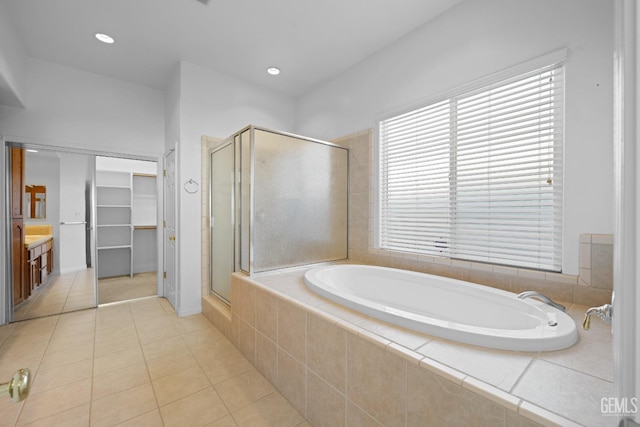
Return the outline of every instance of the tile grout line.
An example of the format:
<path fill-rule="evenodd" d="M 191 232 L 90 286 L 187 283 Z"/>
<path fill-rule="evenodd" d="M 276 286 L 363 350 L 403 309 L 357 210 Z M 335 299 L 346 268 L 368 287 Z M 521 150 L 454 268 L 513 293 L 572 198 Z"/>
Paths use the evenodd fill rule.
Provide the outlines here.
<path fill-rule="evenodd" d="M 32 383 L 37 377 L 37 374 L 40 368 L 46 352 L 49 347 L 54 332 L 59 322 L 60 315 L 55 315 L 56 319 L 55 324 L 52 329 L 47 340 L 47 343 L 43 351 L 37 366 L 35 373 L 32 372 L 33 377 L 31 379 Z M 18 425 L 20 419 L 23 413 L 24 409 L 26 405 L 26 399 L 22 404 L 15 421 L 14 425 Z M 47 417 L 43 417 L 32 421 L 33 422 L 41 420 Z M 12 333 L 15 332 L 15 327 L 12 331 Z M 53 413 L 48 416 L 54 415 Z"/>
<path fill-rule="evenodd" d="M 188 350 L 190 355 L 192 356 L 199 368 L 207 379 L 208 383 L 210 384 L 211 388 L 227 411 L 228 413 L 211 422 L 215 422 L 223 418 L 228 415 L 231 416 L 235 423 L 237 424 L 232 412 L 226 403 L 219 394 L 218 390 L 206 373 L 204 368 L 198 359 L 193 352 L 191 347 L 185 342 L 183 336 L 183 332 L 178 328 L 179 334 L 180 332 L 180 337 Z M 199 390 L 181 398 L 182 399 L 193 395 L 203 390 Z M 160 413 L 162 419 L 164 424 L 164 419 Z M 213 324 L 211 326 L 217 329 Z M 233 379 L 238 376 L 237 374 Z M 228 340 L 225 336 L 224 338 Z"/>

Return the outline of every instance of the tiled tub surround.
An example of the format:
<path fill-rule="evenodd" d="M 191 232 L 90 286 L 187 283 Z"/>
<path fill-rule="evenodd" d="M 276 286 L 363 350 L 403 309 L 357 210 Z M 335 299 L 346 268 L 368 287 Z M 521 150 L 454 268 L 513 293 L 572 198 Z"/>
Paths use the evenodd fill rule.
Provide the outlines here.
<path fill-rule="evenodd" d="M 613 425 L 614 418 L 601 416 L 600 398 L 612 396 L 611 338 L 610 325 L 594 320 L 590 331 L 581 331 L 578 343 L 569 349 L 540 353 L 500 351 L 460 344 L 407 330 L 376 320 L 335 304 L 313 293 L 303 284 L 303 269 L 249 277 L 238 273 L 232 276 L 232 298 L 234 302 L 230 319 L 209 305 L 210 297 L 203 298 L 203 312 L 219 329 L 223 330 L 244 355 L 293 405 L 314 426 L 397 426 L 454 425 L 495 426 L 576 425 L 599 426 Z M 587 307 L 569 303 L 567 311 L 579 325 Z"/>
<path fill-rule="evenodd" d="M 608 234 L 580 234 L 579 261 L 579 267 L 580 271 L 578 281 L 578 285 L 600 289 L 613 290 L 613 236 Z"/>

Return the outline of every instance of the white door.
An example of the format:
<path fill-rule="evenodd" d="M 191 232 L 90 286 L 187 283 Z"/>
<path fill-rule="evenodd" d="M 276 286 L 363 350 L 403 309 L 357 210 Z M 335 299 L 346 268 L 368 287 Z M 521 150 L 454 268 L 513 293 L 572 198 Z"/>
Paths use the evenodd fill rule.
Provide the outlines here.
<path fill-rule="evenodd" d="M 175 172 L 176 156 L 176 151 L 172 150 L 165 157 L 164 196 L 164 264 L 165 268 L 164 289 L 164 295 L 173 307 L 177 309 L 176 277 L 177 279 L 176 234 L 176 176 Z"/>

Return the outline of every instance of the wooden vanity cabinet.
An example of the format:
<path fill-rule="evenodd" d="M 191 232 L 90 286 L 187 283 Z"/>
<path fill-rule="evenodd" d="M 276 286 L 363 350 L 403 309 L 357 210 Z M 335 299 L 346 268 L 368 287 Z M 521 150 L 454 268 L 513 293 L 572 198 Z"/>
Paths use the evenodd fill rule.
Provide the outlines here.
<path fill-rule="evenodd" d="M 28 271 L 25 267 L 26 265 L 24 254 L 24 225 L 22 221 L 12 221 L 12 251 L 13 257 L 12 261 L 13 281 L 13 304 L 15 305 L 20 303 L 28 297 L 25 278 Z"/>
<path fill-rule="evenodd" d="M 23 213 L 24 207 L 24 182 L 25 162 L 24 149 L 13 147 L 15 148 L 11 148 L 11 195 L 12 203 L 11 207 L 12 215 L 12 219 L 23 219 L 24 217 Z"/>
<path fill-rule="evenodd" d="M 22 149 L 13 147 L 10 154 L 11 158 L 11 201 L 12 245 L 13 287 L 13 305 L 18 304 L 28 297 L 29 293 L 26 285 L 25 268 L 26 260 L 24 250 L 25 229 L 23 212 L 24 206 L 24 197 L 23 193 L 25 164 L 24 150 Z"/>
<path fill-rule="evenodd" d="M 30 294 L 35 288 L 44 283 L 48 275 L 52 272 L 53 264 L 53 240 L 49 240 L 41 244 L 26 250 L 26 259 L 27 271 L 26 278 L 28 283 L 27 287 Z"/>

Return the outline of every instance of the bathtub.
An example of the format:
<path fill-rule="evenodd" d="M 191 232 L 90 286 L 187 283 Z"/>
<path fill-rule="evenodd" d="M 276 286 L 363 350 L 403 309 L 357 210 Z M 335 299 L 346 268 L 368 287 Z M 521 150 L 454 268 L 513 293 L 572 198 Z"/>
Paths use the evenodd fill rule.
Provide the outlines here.
<path fill-rule="evenodd" d="M 323 297 L 367 315 L 393 324 L 431 335 L 463 343 L 498 349 L 520 351 L 549 351 L 562 349 L 575 344 L 578 336 L 575 323 L 572 318 L 560 310 L 533 299 L 518 299 L 514 293 L 458 280 L 432 275 L 383 267 L 356 265 L 331 265 L 311 269 L 305 273 L 304 280 L 307 287 Z"/>

